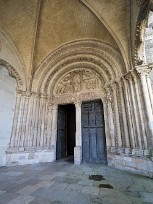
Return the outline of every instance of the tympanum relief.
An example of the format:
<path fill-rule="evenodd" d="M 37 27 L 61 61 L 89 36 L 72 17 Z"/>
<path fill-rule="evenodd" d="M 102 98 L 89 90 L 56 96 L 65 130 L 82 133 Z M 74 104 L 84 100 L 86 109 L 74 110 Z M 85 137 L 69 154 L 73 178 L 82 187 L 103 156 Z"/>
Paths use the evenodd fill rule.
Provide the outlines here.
<path fill-rule="evenodd" d="M 55 86 L 55 90 L 54 94 L 60 95 L 67 94 L 71 94 L 79 92 L 84 92 L 91 91 L 96 89 L 100 89 L 101 87 L 101 81 L 97 75 L 90 70 L 78 70 L 67 73 L 59 82 L 58 81 L 56 88 Z"/>

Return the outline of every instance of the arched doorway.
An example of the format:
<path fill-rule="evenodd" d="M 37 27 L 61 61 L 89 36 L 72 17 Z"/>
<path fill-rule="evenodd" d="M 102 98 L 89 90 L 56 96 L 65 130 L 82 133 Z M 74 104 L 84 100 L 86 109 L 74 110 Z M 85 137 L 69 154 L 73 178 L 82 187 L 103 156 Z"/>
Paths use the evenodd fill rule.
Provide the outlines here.
<path fill-rule="evenodd" d="M 126 117 L 123 118 L 124 122 L 121 126 L 125 125 L 125 128 L 120 128 L 120 122 L 123 123 L 121 116 L 122 112 L 125 114 L 122 88 L 122 82 L 120 78 L 126 71 L 125 65 L 119 52 L 109 45 L 105 43 L 95 40 L 85 39 L 66 44 L 47 57 L 35 74 L 32 86 L 32 91 L 35 93 L 41 93 L 37 101 L 43 101 L 47 98 L 47 105 L 48 109 L 47 114 L 47 134 L 44 135 L 45 141 L 49 141 L 48 144 L 51 150 L 51 160 L 56 161 L 56 151 L 57 131 L 58 109 L 59 105 L 75 104 L 76 114 L 76 138 L 74 151 L 75 159 L 75 163 L 82 163 L 82 139 L 81 116 L 81 103 L 88 101 L 100 100 L 103 102 L 105 123 L 105 127 L 107 150 L 109 151 L 111 147 L 117 147 L 122 148 L 123 142 L 128 144 L 127 125 Z M 127 141 L 124 140 L 127 136 Z M 45 118 L 44 116 L 44 122 L 41 120 L 44 124 Z"/>
<path fill-rule="evenodd" d="M 15 79 L 10 76 L 9 77 L 9 72 L 7 68 L 5 66 L 1 65 L 0 66 L 0 117 L 0 159 L 0 166 L 3 165 L 5 165 L 5 152 L 6 150 L 9 146 L 11 135 L 13 120 L 14 113 L 16 100 L 16 90 L 17 84 Z"/>
<path fill-rule="evenodd" d="M 103 106 L 101 100 L 102 94 L 102 82 L 98 73 L 92 70 L 85 68 L 80 69 L 76 69 L 67 72 L 62 76 L 58 79 L 53 90 L 54 98 L 54 103 L 56 103 L 58 107 L 57 120 L 54 124 L 57 122 L 57 138 L 55 138 L 56 144 L 56 159 L 60 159 L 70 155 L 74 155 L 74 162 L 77 163 L 85 162 L 96 163 L 107 163 L 106 149 L 106 145 L 104 115 Z M 70 148 L 72 151 L 68 152 Z"/>

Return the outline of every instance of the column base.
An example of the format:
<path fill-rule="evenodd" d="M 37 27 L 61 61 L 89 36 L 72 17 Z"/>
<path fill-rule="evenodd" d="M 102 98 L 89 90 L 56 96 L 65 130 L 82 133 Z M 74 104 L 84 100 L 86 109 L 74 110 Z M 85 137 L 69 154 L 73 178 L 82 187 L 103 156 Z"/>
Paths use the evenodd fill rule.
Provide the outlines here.
<path fill-rule="evenodd" d="M 76 146 L 75 148 L 74 146 L 74 164 L 81 164 L 82 162 L 82 148 L 80 146 Z"/>
<path fill-rule="evenodd" d="M 111 151 L 107 152 L 107 157 L 108 165 L 118 169 L 124 170 L 135 173 L 141 175 L 153 178 L 153 159 L 152 150 L 148 150 L 136 149 L 127 148 L 111 147 Z"/>
<path fill-rule="evenodd" d="M 15 150 L 17 149 L 8 149 L 5 156 L 4 166 L 8 166 L 21 165 L 31 164 L 47 162 L 51 162 L 55 161 L 55 157 L 54 150 L 52 149 L 38 149 L 34 151 L 35 150 L 25 150 L 21 151 L 21 149 Z"/>

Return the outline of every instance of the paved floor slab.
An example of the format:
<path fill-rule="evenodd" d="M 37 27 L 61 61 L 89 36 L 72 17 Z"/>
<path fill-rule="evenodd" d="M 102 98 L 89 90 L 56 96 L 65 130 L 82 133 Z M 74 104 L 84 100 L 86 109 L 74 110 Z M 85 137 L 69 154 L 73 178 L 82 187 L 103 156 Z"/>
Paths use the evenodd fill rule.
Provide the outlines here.
<path fill-rule="evenodd" d="M 148 178 L 141 176 L 136 175 L 115 169 L 107 166 L 108 165 L 93 164 L 89 164 L 75 165 L 66 160 L 61 160 L 56 162 L 21 166 L 16 166 L 4 168 L 5 167 L 0 167 L 0 204 L 47 204 L 142 204 L 153 203 L 153 179 Z M 92 180 L 88 177 L 92 175 L 101 175 L 104 179 L 100 181 Z M 113 188 L 109 188 L 111 184 Z"/>

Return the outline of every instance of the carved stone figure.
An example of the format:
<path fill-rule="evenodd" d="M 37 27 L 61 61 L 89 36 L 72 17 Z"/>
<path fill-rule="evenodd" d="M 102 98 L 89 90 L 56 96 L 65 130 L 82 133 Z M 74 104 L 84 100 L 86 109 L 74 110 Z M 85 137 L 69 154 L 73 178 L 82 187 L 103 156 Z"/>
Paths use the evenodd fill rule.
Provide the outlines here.
<path fill-rule="evenodd" d="M 73 71 L 64 76 L 58 83 L 56 86 L 56 94 L 67 94 L 79 92 L 86 91 L 84 92 L 96 89 L 100 89 L 101 85 L 101 82 L 98 76 L 90 70 L 76 70 L 78 71 Z"/>

